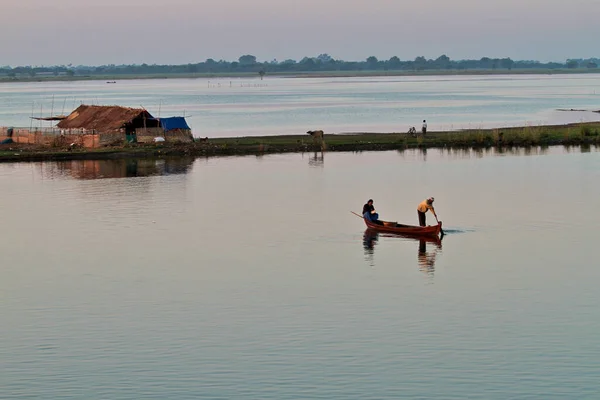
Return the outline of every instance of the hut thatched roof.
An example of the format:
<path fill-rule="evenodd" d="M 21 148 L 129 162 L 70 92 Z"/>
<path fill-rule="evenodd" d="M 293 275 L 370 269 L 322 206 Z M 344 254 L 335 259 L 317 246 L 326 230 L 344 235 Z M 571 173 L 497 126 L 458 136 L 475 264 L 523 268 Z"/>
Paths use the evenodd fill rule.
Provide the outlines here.
<path fill-rule="evenodd" d="M 105 131 L 117 130 L 131 123 L 138 118 L 150 120 L 154 118 L 146 110 L 116 106 L 107 106 L 81 105 L 63 120 L 57 124 L 57 127 L 63 129 L 83 129 Z"/>

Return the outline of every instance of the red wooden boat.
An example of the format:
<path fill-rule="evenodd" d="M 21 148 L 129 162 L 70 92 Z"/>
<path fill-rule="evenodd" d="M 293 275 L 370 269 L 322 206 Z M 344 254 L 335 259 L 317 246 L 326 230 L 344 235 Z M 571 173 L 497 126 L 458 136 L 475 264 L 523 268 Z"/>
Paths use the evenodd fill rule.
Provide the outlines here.
<path fill-rule="evenodd" d="M 414 235 L 402 233 L 398 233 L 382 232 L 376 231 L 368 227 L 365 231 L 365 235 L 377 235 L 378 237 L 395 238 L 399 238 L 408 239 L 416 241 L 423 241 L 427 243 L 435 244 L 439 248 L 441 248 L 443 234 L 440 236 L 434 236 Z"/>
<path fill-rule="evenodd" d="M 440 220 L 437 225 L 424 227 L 408 225 L 398 224 L 397 222 L 379 221 L 382 224 L 375 223 L 366 219 L 362 216 L 354 212 L 351 213 L 363 219 L 368 228 L 380 232 L 392 233 L 402 235 L 417 236 L 438 237 L 442 231 L 442 223 Z"/>

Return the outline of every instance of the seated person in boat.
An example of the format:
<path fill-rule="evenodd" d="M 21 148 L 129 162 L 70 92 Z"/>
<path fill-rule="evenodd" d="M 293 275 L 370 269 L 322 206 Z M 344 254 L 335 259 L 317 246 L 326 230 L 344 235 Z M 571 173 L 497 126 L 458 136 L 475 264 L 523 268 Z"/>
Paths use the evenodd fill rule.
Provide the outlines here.
<path fill-rule="evenodd" d="M 430 197 L 419 204 L 417 208 L 419 223 L 420 227 L 425 227 L 426 225 L 426 212 L 430 209 L 433 214 L 437 219 L 437 216 L 433 206 L 434 198 Z"/>
<path fill-rule="evenodd" d="M 379 217 L 375 210 L 372 199 L 369 199 L 367 203 L 363 206 L 363 217 L 369 221 L 370 221 L 374 223 L 383 225 L 382 224 L 380 220 L 379 222 Z"/>

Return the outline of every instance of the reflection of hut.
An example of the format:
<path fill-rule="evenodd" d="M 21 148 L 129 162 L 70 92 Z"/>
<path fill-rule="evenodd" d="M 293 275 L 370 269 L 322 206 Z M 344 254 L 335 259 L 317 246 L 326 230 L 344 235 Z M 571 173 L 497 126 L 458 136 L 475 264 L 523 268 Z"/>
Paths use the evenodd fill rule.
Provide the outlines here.
<path fill-rule="evenodd" d="M 140 128 L 152 128 L 160 126 L 158 122 L 149 112 L 143 109 L 129 108 L 117 106 L 99 106 L 81 105 L 64 119 L 57 124 L 62 134 L 74 134 L 93 135 L 92 141 L 99 145 L 103 145 L 115 143 L 122 143 L 126 140 L 131 142 L 136 141 L 136 130 Z M 97 147 L 95 146 L 85 146 L 88 147 Z"/>
<path fill-rule="evenodd" d="M 154 138 L 159 137 L 164 138 L 166 142 L 170 142 L 191 143 L 193 140 L 192 132 L 184 117 L 169 117 L 167 118 L 158 118 L 154 120 L 158 122 L 158 127 L 150 127 L 138 128 L 136 131 L 137 141 L 141 143 L 150 143 L 154 141 Z"/>
<path fill-rule="evenodd" d="M 136 159 L 96 160 L 77 160 L 57 162 L 56 165 L 58 170 L 77 179 L 125 178 L 128 177 L 139 177 L 159 175 L 184 174 L 188 172 L 192 165 L 195 159 L 192 157 L 169 157 L 164 159 Z"/>

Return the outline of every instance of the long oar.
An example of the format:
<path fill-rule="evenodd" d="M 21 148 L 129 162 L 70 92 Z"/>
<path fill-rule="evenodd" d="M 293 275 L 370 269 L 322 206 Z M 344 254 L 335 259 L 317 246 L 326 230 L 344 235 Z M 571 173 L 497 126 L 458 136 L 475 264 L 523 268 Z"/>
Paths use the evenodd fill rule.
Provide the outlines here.
<path fill-rule="evenodd" d="M 362 219 L 364 219 L 364 217 L 352 211 L 350 211 L 351 213 L 358 217 Z"/>
<path fill-rule="evenodd" d="M 434 215 L 437 223 L 438 223 L 439 226 L 440 223 L 438 219 L 437 215 Z M 442 228 L 440 228 L 440 232 L 443 237 L 444 233 L 444 232 Z"/>

